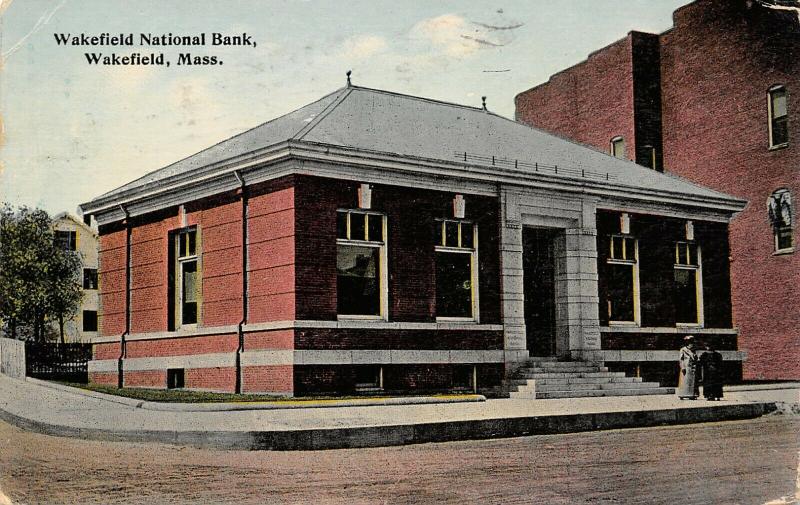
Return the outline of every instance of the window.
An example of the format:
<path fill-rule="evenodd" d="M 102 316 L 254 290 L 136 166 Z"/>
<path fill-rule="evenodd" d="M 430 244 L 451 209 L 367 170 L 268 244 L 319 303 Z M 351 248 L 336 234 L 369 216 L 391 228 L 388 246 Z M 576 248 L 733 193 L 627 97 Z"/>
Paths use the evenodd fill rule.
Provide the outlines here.
<path fill-rule="evenodd" d="M 167 389 L 177 389 L 185 387 L 185 373 L 184 369 L 167 369 Z"/>
<path fill-rule="evenodd" d="M 195 324 L 198 322 L 200 290 L 199 254 L 198 233 L 196 229 L 187 229 L 174 234 L 174 256 L 175 260 L 172 266 L 173 270 L 172 276 L 174 284 L 172 291 L 173 295 L 172 299 L 173 309 L 178 326 Z"/>
<path fill-rule="evenodd" d="M 452 386 L 454 390 L 461 391 L 469 391 L 477 394 L 477 371 L 475 365 L 456 365 L 453 370 L 453 377 Z"/>
<path fill-rule="evenodd" d="M 87 290 L 94 290 L 98 289 L 98 278 L 97 269 L 89 268 L 83 268 L 83 288 Z"/>
<path fill-rule="evenodd" d="M 703 312 L 701 264 L 700 250 L 695 243 L 679 241 L 675 243 L 674 288 L 674 303 L 676 319 L 676 324 L 683 324 L 702 325 Z"/>
<path fill-rule="evenodd" d="M 625 159 L 626 155 L 626 148 L 624 138 L 620 136 L 614 137 L 611 141 L 611 147 L 610 151 L 611 155 L 617 158 Z"/>
<path fill-rule="evenodd" d="M 788 118 L 787 95 L 785 87 L 779 85 L 771 88 L 768 92 L 768 104 L 769 126 L 770 147 L 776 147 L 788 144 Z"/>
<path fill-rule="evenodd" d="M 657 163 L 656 148 L 649 144 L 642 147 L 647 157 L 645 161 L 646 165 L 647 166 L 652 169 L 657 170 Z"/>
<path fill-rule="evenodd" d="M 478 320 L 477 288 L 477 227 L 469 221 L 449 220 L 437 220 L 435 228 L 436 282 L 436 311 L 437 319 Z"/>
<path fill-rule="evenodd" d="M 611 235 L 609 241 L 609 254 L 607 262 L 607 269 L 608 275 L 607 284 L 608 288 L 606 301 L 609 323 L 638 323 L 639 319 L 638 278 L 638 244 L 635 238 L 622 235 Z"/>
<path fill-rule="evenodd" d="M 64 230 L 55 230 L 55 242 L 58 247 L 70 251 L 75 251 L 77 247 L 77 232 L 73 230 L 74 231 Z"/>
<path fill-rule="evenodd" d="M 383 214 L 352 210 L 342 210 L 337 212 L 337 314 L 346 317 L 386 318 L 387 308 L 386 239 L 386 218 Z"/>
<path fill-rule="evenodd" d="M 383 367 L 379 366 L 365 365 L 367 366 L 355 366 L 355 390 L 358 392 L 367 392 L 383 390 Z"/>
<path fill-rule="evenodd" d="M 82 328 L 84 332 L 96 332 L 98 327 L 97 320 L 97 311 L 84 310 L 82 314 Z"/>
<path fill-rule="evenodd" d="M 775 191 L 769 198 L 767 202 L 768 216 L 773 229 L 774 243 L 774 249 L 776 253 L 793 251 L 792 205 L 791 194 L 788 189 L 783 188 Z"/>

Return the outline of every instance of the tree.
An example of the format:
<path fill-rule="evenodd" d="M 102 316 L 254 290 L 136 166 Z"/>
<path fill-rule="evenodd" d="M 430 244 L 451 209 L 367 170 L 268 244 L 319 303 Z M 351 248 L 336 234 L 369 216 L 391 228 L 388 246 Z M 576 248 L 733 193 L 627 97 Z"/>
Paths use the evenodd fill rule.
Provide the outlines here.
<path fill-rule="evenodd" d="M 16 210 L 5 204 L 0 210 L 0 320 L 11 338 L 18 338 L 44 341 L 51 323 L 58 322 L 62 343 L 64 339 L 64 323 L 76 314 L 82 295 L 79 277 L 81 270 L 81 259 L 79 253 L 65 250 L 56 244 L 51 219 L 44 210 L 22 207 Z"/>

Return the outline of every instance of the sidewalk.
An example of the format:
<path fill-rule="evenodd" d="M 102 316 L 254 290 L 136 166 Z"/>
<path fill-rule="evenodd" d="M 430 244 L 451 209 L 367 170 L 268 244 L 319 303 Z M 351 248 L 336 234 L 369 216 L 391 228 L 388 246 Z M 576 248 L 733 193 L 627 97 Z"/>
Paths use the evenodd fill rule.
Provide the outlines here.
<path fill-rule="evenodd" d="M 682 401 L 673 396 L 614 397 L 555 400 L 526 400 L 500 399 L 480 402 L 281 409 L 192 412 L 150 410 L 73 391 L 53 388 L 0 375 L 0 418 L 22 428 L 53 435 L 115 441 L 159 442 L 222 449 L 244 449 L 301 450 L 383 446 L 430 442 L 534 435 L 754 418 L 800 402 L 800 386 L 728 392 L 722 402 Z"/>

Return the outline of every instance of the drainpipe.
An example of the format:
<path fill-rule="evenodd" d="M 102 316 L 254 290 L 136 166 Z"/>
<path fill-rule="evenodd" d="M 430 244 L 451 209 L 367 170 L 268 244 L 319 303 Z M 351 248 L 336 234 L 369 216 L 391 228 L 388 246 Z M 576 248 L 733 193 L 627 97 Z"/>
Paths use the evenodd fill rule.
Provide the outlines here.
<path fill-rule="evenodd" d="M 123 361 L 126 356 L 126 336 L 129 335 L 131 327 L 131 312 L 130 308 L 131 304 L 131 234 L 130 215 L 126 208 L 122 205 L 119 206 L 125 216 L 126 237 L 125 262 L 125 330 L 120 337 L 120 354 L 118 360 L 118 388 L 123 388 L 124 384 L 124 363 Z"/>
<path fill-rule="evenodd" d="M 247 291 L 248 287 L 247 268 L 248 260 L 247 237 L 247 221 L 248 197 L 245 182 L 238 170 L 233 172 L 240 185 L 240 195 L 242 204 L 241 217 L 242 262 L 241 266 L 242 278 L 241 288 L 242 302 L 241 312 L 242 318 L 237 327 L 238 337 L 238 345 L 235 358 L 236 379 L 235 388 L 235 394 L 242 394 L 242 373 L 241 356 L 244 351 L 244 334 L 243 327 L 247 320 L 248 312 L 248 308 Z"/>

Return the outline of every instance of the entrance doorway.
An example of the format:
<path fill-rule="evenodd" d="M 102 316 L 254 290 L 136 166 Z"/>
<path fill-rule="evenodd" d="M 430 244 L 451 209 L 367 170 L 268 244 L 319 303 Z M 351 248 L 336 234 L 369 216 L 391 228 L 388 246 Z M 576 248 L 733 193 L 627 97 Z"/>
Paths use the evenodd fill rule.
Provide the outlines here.
<path fill-rule="evenodd" d="M 561 230 L 542 228 L 523 228 L 523 252 L 524 298 L 527 347 L 531 356 L 556 356 L 555 273 L 555 244 Z"/>

